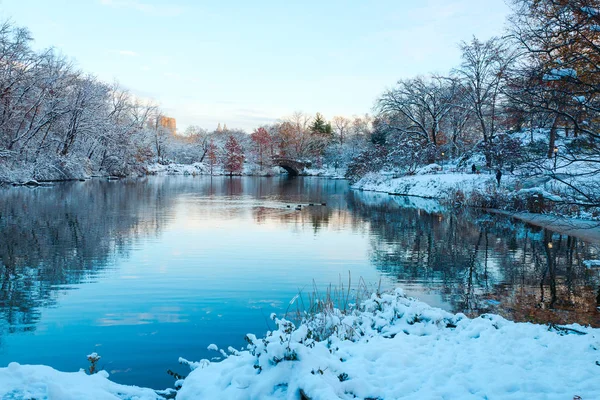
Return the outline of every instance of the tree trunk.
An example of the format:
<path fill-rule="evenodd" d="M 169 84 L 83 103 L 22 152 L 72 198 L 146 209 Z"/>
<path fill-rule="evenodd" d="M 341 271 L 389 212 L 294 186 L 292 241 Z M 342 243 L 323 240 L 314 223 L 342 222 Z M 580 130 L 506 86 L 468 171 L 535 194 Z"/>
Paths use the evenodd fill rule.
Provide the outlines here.
<path fill-rule="evenodd" d="M 550 130 L 549 143 L 548 151 L 547 154 L 547 158 L 550 159 L 553 157 L 554 153 L 554 149 L 556 141 L 556 133 L 558 122 L 558 117 L 555 117 L 552 126 Z"/>

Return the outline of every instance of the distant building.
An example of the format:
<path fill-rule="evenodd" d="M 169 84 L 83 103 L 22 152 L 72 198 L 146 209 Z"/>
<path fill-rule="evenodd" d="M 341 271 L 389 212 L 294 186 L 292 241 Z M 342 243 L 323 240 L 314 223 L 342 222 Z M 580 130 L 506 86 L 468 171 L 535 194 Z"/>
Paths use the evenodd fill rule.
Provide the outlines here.
<path fill-rule="evenodd" d="M 160 115 L 159 124 L 160 126 L 165 128 L 170 131 L 171 135 L 176 135 L 176 119 L 171 117 L 161 116 Z"/>
<path fill-rule="evenodd" d="M 226 123 L 225 125 L 224 123 L 223 127 L 221 127 L 221 123 L 218 123 L 218 128 L 217 126 L 216 132 L 221 133 L 226 132 L 228 131 Z"/>

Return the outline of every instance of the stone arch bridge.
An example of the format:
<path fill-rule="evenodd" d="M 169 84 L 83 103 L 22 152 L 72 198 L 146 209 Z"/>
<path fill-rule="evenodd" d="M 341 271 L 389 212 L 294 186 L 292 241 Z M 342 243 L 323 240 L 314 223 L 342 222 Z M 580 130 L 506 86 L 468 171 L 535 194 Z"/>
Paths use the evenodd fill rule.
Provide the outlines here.
<path fill-rule="evenodd" d="M 273 157 L 272 159 L 273 165 L 278 166 L 286 170 L 288 174 L 292 176 L 296 176 L 300 174 L 305 168 L 310 166 L 310 163 L 302 162 L 288 158 L 282 157 Z"/>

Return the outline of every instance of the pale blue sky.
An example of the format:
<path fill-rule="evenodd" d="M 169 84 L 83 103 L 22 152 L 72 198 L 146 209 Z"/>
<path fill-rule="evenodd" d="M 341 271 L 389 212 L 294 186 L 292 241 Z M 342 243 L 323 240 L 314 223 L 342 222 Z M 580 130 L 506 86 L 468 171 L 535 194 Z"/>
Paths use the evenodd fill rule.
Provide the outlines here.
<path fill-rule="evenodd" d="M 79 67 L 107 81 L 117 80 L 137 95 L 155 99 L 169 115 L 177 118 L 179 129 L 193 123 L 213 130 L 219 121 L 231 128 L 251 129 L 297 111 L 312 113 L 320 112 L 328 118 L 338 115 L 348 116 L 370 112 L 375 98 L 399 79 L 430 72 L 445 73 L 459 62 L 458 42 L 476 36 L 483 39 L 502 34 L 508 7 L 503 0 L 433 0 L 411 1 L 402 0 L 342 1 L 313 0 L 293 1 L 257 0 L 253 1 L 229 0 L 208 2 L 184 0 L 0 0 L 0 16 L 31 29 L 38 49 L 53 46 L 76 61 Z"/>

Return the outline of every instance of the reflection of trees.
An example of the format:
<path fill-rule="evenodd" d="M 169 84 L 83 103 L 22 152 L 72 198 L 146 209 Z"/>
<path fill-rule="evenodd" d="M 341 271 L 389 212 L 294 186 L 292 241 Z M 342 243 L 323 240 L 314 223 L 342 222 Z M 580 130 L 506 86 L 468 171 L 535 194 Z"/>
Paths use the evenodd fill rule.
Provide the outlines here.
<path fill-rule="evenodd" d="M 190 219 L 201 213 L 203 218 L 235 219 L 241 216 L 252 217 L 255 221 L 284 223 L 292 229 L 312 228 L 316 234 L 325 229 L 363 231 L 371 242 L 371 260 L 378 269 L 404 283 L 412 283 L 439 293 L 454 310 L 475 313 L 491 310 L 501 312 L 513 319 L 555 320 L 565 322 L 574 320 L 572 310 L 578 310 L 577 321 L 599 325 L 596 310 L 597 272 L 584 268 L 582 260 L 600 258 L 599 249 L 580 240 L 486 215 L 459 215 L 430 213 L 401 207 L 391 196 L 349 191 L 346 182 L 323 179 L 311 179 L 215 177 L 155 177 L 144 181 L 118 182 L 94 181 L 32 190 L 21 188 L 0 191 L 0 330 L 33 330 L 39 318 L 39 308 L 54 304 L 58 293 L 72 285 L 92 279 L 116 257 L 126 257 L 133 240 L 158 233 L 172 217 L 178 207 L 185 209 Z M 285 206 L 316 204 L 299 212 Z M 501 309 L 494 308 L 493 300 L 501 301 Z M 187 207 L 191 198 L 194 207 Z"/>
<path fill-rule="evenodd" d="M 116 257 L 126 257 L 132 241 L 138 238 L 157 234 L 171 217 L 177 206 L 187 207 L 186 199 L 193 197 L 196 206 L 187 210 L 190 214 L 203 213 L 210 218 L 212 214 L 222 219 L 234 219 L 255 209 L 259 219 L 260 207 L 255 207 L 256 203 L 275 201 L 301 204 L 326 201 L 335 207 L 315 207 L 307 213 L 290 213 L 287 209 L 278 211 L 290 214 L 289 218 L 298 218 L 297 224 L 305 224 L 308 217 L 316 230 L 329 224 L 331 218 L 342 218 L 346 213 L 339 209 L 346 183 L 327 180 L 294 180 L 278 177 L 268 179 L 262 178 L 216 177 L 212 178 L 174 177 L 154 177 L 146 180 L 111 182 L 96 180 L 84 183 L 60 184 L 52 188 L 13 188 L 0 191 L 0 331 L 33 331 L 40 316 L 40 309 L 54 304 L 59 293 L 69 290 L 70 286 L 92 279 Z M 265 208 L 267 214 L 273 212 L 273 208 Z M 201 207 L 205 200 L 207 207 Z M 215 201 L 221 205 L 215 207 Z"/>
<path fill-rule="evenodd" d="M 8 326 L 9 331 L 22 330 L 33 330 L 39 317 L 39 308 L 54 304 L 59 291 L 67 290 L 68 286 L 94 277 L 115 255 L 126 256 L 131 240 L 137 237 L 156 233 L 162 224 L 158 210 L 168 207 L 171 201 L 163 186 L 131 183 L 115 183 L 103 181 L 93 181 L 82 184 L 67 184 L 48 189 L 8 189 L 0 192 L 0 259 L 1 263 L 0 290 L 0 321 Z"/>
<path fill-rule="evenodd" d="M 398 203 L 387 197 L 375 202 L 368 199 L 363 202 L 364 194 L 352 191 L 348 196 L 349 206 L 362 218 L 369 221 L 371 232 L 371 259 L 378 269 L 404 283 L 420 285 L 439 292 L 454 310 L 476 314 L 489 311 L 500 312 L 512 319 L 566 322 L 585 321 L 600 326 L 600 318 L 595 310 L 596 304 L 594 288 L 598 287 L 598 276 L 583 266 L 584 260 L 598 257 L 599 249 L 580 240 L 512 222 L 505 218 L 474 214 L 470 215 L 436 214 L 398 207 Z"/>
<path fill-rule="evenodd" d="M 256 222 L 261 223 L 268 221 L 282 222 L 286 224 L 297 228 L 311 226 L 316 234 L 322 228 L 343 229 L 358 229 L 364 220 L 355 218 L 353 214 L 347 210 L 345 194 L 348 188 L 348 182 L 328 179 L 277 178 L 273 181 L 266 181 L 260 177 L 257 183 L 250 177 L 249 190 L 254 197 L 260 199 L 272 200 L 278 202 L 269 207 L 258 206 L 253 209 L 253 215 Z M 302 205 L 302 211 L 294 211 L 295 205 Z M 326 202 L 326 206 L 321 206 L 322 202 Z"/>

